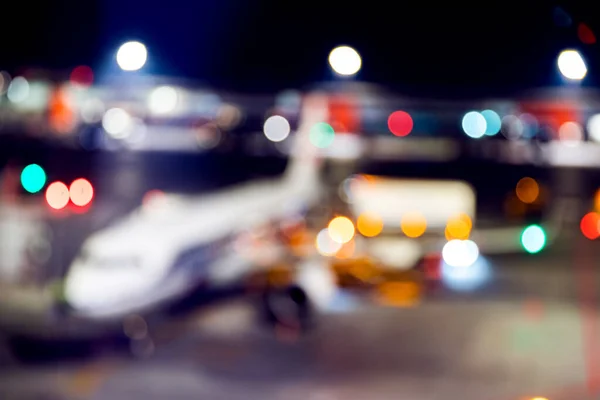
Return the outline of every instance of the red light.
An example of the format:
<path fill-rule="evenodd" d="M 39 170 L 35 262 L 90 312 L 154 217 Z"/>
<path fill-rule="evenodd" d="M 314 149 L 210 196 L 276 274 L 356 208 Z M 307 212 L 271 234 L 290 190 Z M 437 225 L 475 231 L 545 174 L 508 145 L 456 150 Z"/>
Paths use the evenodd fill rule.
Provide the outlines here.
<path fill-rule="evenodd" d="M 389 116 L 388 121 L 388 126 L 390 130 L 394 135 L 402 137 L 408 135 L 412 131 L 413 127 L 413 121 L 411 117 L 407 112 L 401 111 L 395 111 Z"/>
<path fill-rule="evenodd" d="M 83 86 L 88 86 L 92 85 L 94 79 L 94 75 L 92 69 L 87 66 L 79 66 L 74 68 L 70 76 L 70 81 L 75 84 Z"/>
<path fill-rule="evenodd" d="M 600 235 L 599 222 L 600 224 L 600 215 L 595 212 L 590 212 L 583 217 L 580 224 L 580 228 L 583 235 L 587 238 L 591 240 L 597 239 Z"/>
<path fill-rule="evenodd" d="M 164 198 L 165 194 L 165 193 L 160 190 L 154 189 L 149 191 L 144 195 L 142 200 L 142 204 L 146 206 L 157 199 Z"/>
<path fill-rule="evenodd" d="M 577 33 L 579 38 L 583 43 L 588 44 L 593 44 L 597 41 L 596 40 L 595 36 L 592 30 L 584 23 L 579 23 Z"/>
<path fill-rule="evenodd" d="M 54 209 L 58 210 L 62 209 L 66 207 L 69 201 L 69 190 L 66 185 L 62 182 L 57 181 L 50 184 L 47 189 L 45 195 L 46 200 L 49 206 Z"/>
<path fill-rule="evenodd" d="M 82 207 L 88 205 L 92 201 L 94 194 L 93 187 L 90 182 L 85 179 L 81 178 L 72 182 L 72 183 L 69 189 L 69 195 L 72 202 L 76 205 Z"/>

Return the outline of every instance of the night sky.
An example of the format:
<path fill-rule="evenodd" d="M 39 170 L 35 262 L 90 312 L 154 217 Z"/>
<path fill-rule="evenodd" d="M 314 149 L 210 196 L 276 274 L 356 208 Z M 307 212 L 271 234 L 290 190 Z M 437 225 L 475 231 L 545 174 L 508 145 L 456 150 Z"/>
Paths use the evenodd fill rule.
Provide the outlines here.
<path fill-rule="evenodd" d="M 39 6 L 23 3 L 3 6 L 4 22 L 0 27 L 4 43 L 0 55 L 0 67 L 14 74 L 26 67 L 34 66 L 52 69 L 69 69 L 80 64 L 88 64 L 97 69 L 109 61 L 122 40 L 135 39 L 143 41 L 148 47 L 152 61 L 152 72 L 196 79 L 214 86 L 239 90 L 267 92 L 334 79 L 327 65 L 327 54 L 337 44 L 347 44 L 357 48 L 363 57 L 363 68 L 358 79 L 384 84 L 398 91 L 419 96 L 455 97 L 510 94 L 526 88 L 559 84 L 555 61 L 559 51 L 567 47 L 579 48 L 586 57 L 591 73 L 586 85 L 597 85 L 594 79 L 600 44 L 585 45 L 577 37 L 577 24 L 584 21 L 595 32 L 598 28 L 596 8 L 591 5 L 578 6 L 576 1 L 561 5 L 569 17 L 556 13 L 556 3 L 544 2 L 433 2 L 371 1 L 367 2 L 281 1 L 252 2 L 241 0 L 170 1 L 161 3 L 163 7 L 149 6 L 147 1 L 92 0 L 82 1 L 62 0 Z"/>

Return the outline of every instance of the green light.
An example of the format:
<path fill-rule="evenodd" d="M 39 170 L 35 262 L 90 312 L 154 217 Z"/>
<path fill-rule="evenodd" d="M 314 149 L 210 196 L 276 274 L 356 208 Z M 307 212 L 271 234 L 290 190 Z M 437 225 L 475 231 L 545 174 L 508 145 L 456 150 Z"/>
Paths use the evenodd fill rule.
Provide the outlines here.
<path fill-rule="evenodd" d="M 46 182 L 46 176 L 45 172 L 42 167 L 36 164 L 30 164 L 24 168 L 21 174 L 21 182 L 23 187 L 27 192 L 32 193 L 36 193 L 40 191 L 44 186 Z"/>
<path fill-rule="evenodd" d="M 524 229 L 521 235 L 521 243 L 523 247 L 528 253 L 533 254 L 540 252 L 545 246 L 546 242 L 546 234 L 542 227 L 538 225 L 531 225 Z"/>
<path fill-rule="evenodd" d="M 333 142 L 335 135 L 334 129 L 327 123 L 322 122 L 316 124 L 311 128 L 310 133 L 310 142 L 315 146 L 319 148 L 325 148 L 331 145 Z"/>

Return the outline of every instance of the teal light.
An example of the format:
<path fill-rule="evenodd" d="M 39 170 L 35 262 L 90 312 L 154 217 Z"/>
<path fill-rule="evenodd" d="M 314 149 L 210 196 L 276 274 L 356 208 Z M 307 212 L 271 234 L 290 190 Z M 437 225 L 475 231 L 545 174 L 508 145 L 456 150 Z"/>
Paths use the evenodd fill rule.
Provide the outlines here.
<path fill-rule="evenodd" d="M 23 187 L 27 192 L 32 193 L 36 193 L 40 191 L 44 186 L 46 182 L 46 174 L 42 167 L 36 164 L 30 164 L 24 168 L 21 174 L 21 183 Z"/>
<path fill-rule="evenodd" d="M 319 148 L 326 148 L 330 146 L 334 141 L 335 133 L 334 129 L 327 123 L 322 122 L 316 124 L 311 128 L 310 133 L 310 142 L 315 146 Z"/>
<path fill-rule="evenodd" d="M 533 254 L 540 252 L 544 248 L 546 244 L 546 234 L 542 227 L 538 225 L 531 225 L 524 229 L 521 235 L 521 243 L 523 247 L 528 253 Z"/>
<path fill-rule="evenodd" d="M 485 110 L 480 113 L 484 118 L 486 122 L 486 127 L 485 134 L 489 136 L 496 135 L 500 131 L 501 127 L 501 119 L 499 115 L 495 111 L 491 110 Z"/>

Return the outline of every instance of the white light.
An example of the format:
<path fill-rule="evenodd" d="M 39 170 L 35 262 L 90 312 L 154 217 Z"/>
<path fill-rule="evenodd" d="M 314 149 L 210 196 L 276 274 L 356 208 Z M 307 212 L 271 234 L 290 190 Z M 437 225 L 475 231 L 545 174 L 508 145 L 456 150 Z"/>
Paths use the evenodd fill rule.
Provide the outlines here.
<path fill-rule="evenodd" d="M 514 115 L 507 115 L 502 118 L 502 123 L 501 132 L 507 139 L 514 140 L 518 139 L 523 136 L 524 129 L 524 125 L 522 121 L 518 117 Z"/>
<path fill-rule="evenodd" d="M 317 236 L 315 243 L 317 250 L 321 255 L 326 256 L 332 256 L 336 254 L 341 248 L 342 244 L 335 241 L 331 239 L 329 232 L 327 228 L 320 230 Z"/>
<path fill-rule="evenodd" d="M 14 103 L 19 103 L 25 101 L 29 97 L 30 91 L 30 87 L 28 82 L 25 78 L 21 77 L 17 77 L 12 80 L 8 88 L 7 96 L 10 101 Z"/>
<path fill-rule="evenodd" d="M 141 69 L 145 65 L 147 58 L 147 49 L 142 43 L 135 41 L 124 43 L 118 50 L 116 57 L 117 62 L 120 68 L 126 71 L 135 71 Z"/>
<path fill-rule="evenodd" d="M 86 100 L 82 105 L 81 112 L 81 116 L 84 122 L 89 123 L 96 123 L 101 120 L 104 113 L 105 109 L 103 102 L 99 99 L 95 98 L 91 98 Z"/>
<path fill-rule="evenodd" d="M 487 260 L 480 256 L 469 268 L 459 267 L 454 267 L 443 261 L 441 267 L 441 279 L 444 284 L 451 289 L 465 292 L 475 290 L 488 282 L 491 276 L 491 268 Z"/>
<path fill-rule="evenodd" d="M 107 111 L 104 115 L 102 122 L 103 127 L 107 133 L 115 138 L 119 139 L 123 139 L 127 137 L 130 133 L 133 126 L 133 122 L 129 114 L 125 110 L 118 108 L 112 108 Z"/>
<path fill-rule="evenodd" d="M 480 138 L 484 136 L 486 132 L 487 126 L 486 119 L 480 112 L 472 111 L 465 114 L 462 120 L 462 127 L 464 131 L 469 137 L 474 138 Z"/>
<path fill-rule="evenodd" d="M 275 142 L 280 142 L 284 140 L 289 136 L 291 128 L 289 123 L 286 118 L 276 115 L 268 118 L 265 122 L 263 127 L 263 131 L 265 135 L 270 141 Z"/>
<path fill-rule="evenodd" d="M 150 95 L 148 101 L 148 106 L 151 112 L 155 114 L 166 114 L 170 113 L 174 111 L 178 103 L 178 94 L 175 88 L 168 86 L 162 86 L 153 90 Z"/>
<path fill-rule="evenodd" d="M 477 244 L 470 240 L 452 240 L 447 242 L 442 251 L 442 257 L 445 263 L 453 267 L 469 267 L 476 261 L 479 256 L 479 252 Z"/>
<path fill-rule="evenodd" d="M 586 76 L 587 72 L 587 68 L 585 63 L 581 55 L 578 51 L 574 50 L 566 50 L 561 52 L 558 58 L 558 67 L 562 75 L 566 78 L 572 80 L 582 80 Z"/>
<path fill-rule="evenodd" d="M 331 67 L 338 75 L 349 76 L 356 74 L 360 70 L 362 63 L 361 58 L 357 51 L 350 47 L 346 46 L 340 46 L 333 49 L 329 55 L 329 62 Z"/>
<path fill-rule="evenodd" d="M 596 142 L 600 142 L 600 114 L 595 114 L 588 120 L 587 129 L 589 133 L 590 138 Z"/>

